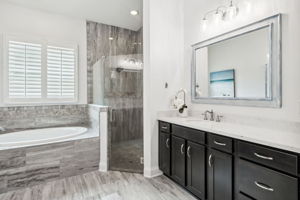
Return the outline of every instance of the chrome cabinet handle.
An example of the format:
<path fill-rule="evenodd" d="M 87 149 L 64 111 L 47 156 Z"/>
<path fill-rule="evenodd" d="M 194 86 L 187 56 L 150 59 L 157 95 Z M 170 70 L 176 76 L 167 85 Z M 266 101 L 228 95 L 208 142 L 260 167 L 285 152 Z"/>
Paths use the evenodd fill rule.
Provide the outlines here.
<path fill-rule="evenodd" d="M 212 159 L 212 156 L 214 155 L 210 154 L 209 157 L 208 164 L 209 162 L 209 167 L 212 167 L 212 161 L 211 163 Z"/>
<path fill-rule="evenodd" d="M 255 152 L 254 155 L 259 158 L 267 160 L 274 160 L 274 158 L 273 157 L 269 157 L 261 155 Z"/>
<path fill-rule="evenodd" d="M 167 130 L 169 128 L 165 126 L 160 127 L 165 130 Z"/>
<path fill-rule="evenodd" d="M 226 146 L 226 143 L 222 143 L 215 141 L 214 140 L 214 144 L 221 146 Z"/>
<path fill-rule="evenodd" d="M 169 147 L 169 139 L 170 141 L 169 137 L 166 141 L 166 146 L 169 150 L 170 145 Z"/>
<path fill-rule="evenodd" d="M 254 182 L 256 186 L 264 190 L 266 190 L 272 192 L 274 191 L 274 189 L 264 184 L 260 183 L 256 181 Z"/>
<path fill-rule="evenodd" d="M 191 147 L 189 145 L 187 151 L 187 155 L 190 159 L 191 156 L 190 151 Z"/>
<path fill-rule="evenodd" d="M 183 147 L 184 149 L 184 144 L 182 144 L 181 147 L 181 154 L 184 154 Z"/>

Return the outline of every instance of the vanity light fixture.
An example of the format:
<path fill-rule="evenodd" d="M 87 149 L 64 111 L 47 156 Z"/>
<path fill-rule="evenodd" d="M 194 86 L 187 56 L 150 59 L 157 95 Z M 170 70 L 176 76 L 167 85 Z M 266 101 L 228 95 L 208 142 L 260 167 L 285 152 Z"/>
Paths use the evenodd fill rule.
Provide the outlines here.
<path fill-rule="evenodd" d="M 233 19 L 237 16 L 238 12 L 238 7 L 233 4 L 233 0 L 232 2 L 231 0 L 230 5 L 227 10 L 226 13 L 226 14 L 228 18 L 228 20 L 232 20 Z"/>
<path fill-rule="evenodd" d="M 130 11 L 130 13 L 132 16 L 136 16 L 139 15 L 139 11 L 135 10 L 131 10 L 133 11 Z"/>
<path fill-rule="evenodd" d="M 208 19 L 209 15 L 213 14 L 213 18 L 215 23 L 219 23 L 221 21 L 226 19 L 231 20 L 233 19 L 237 16 L 239 8 L 233 2 L 233 0 L 230 0 L 230 5 L 228 6 L 219 6 L 217 9 L 206 12 L 202 20 L 202 29 L 205 30 L 206 30 L 208 23 Z"/>

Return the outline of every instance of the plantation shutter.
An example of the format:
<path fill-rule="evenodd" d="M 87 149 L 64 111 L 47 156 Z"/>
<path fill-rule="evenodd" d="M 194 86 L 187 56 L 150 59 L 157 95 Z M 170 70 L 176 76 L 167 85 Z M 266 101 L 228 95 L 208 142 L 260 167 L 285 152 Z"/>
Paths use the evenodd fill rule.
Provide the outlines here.
<path fill-rule="evenodd" d="M 65 98 L 74 98 L 75 96 L 75 67 L 76 62 L 75 61 L 75 50 L 73 49 L 64 48 L 52 46 L 48 46 L 47 49 L 47 98 L 56 98 L 60 97 Z"/>
<path fill-rule="evenodd" d="M 8 92 L 9 98 L 41 98 L 42 93 L 41 84 L 41 50 L 42 48 L 40 44 L 27 43 L 15 41 L 9 41 L 8 44 Z"/>

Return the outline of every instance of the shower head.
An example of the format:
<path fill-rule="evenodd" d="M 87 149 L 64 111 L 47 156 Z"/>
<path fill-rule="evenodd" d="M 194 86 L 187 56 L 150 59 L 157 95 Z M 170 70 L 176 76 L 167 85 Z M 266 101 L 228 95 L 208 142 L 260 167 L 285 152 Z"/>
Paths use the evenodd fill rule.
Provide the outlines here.
<path fill-rule="evenodd" d="M 124 68 L 122 68 L 118 67 L 117 69 L 116 67 L 116 71 L 120 73 L 120 72 L 124 71 Z"/>

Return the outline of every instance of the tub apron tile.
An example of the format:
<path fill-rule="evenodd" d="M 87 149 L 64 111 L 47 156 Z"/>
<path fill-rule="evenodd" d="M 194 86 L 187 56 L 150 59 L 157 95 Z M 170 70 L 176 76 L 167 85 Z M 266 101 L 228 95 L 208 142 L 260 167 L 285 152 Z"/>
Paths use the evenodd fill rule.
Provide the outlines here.
<path fill-rule="evenodd" d="M 0 151 L 0 170 L 4 170 L 21 167 L 25 166 L 26 162 L 26 155 L 24 149 L 18 149 L 14 150 L 10 150 Z"/>

